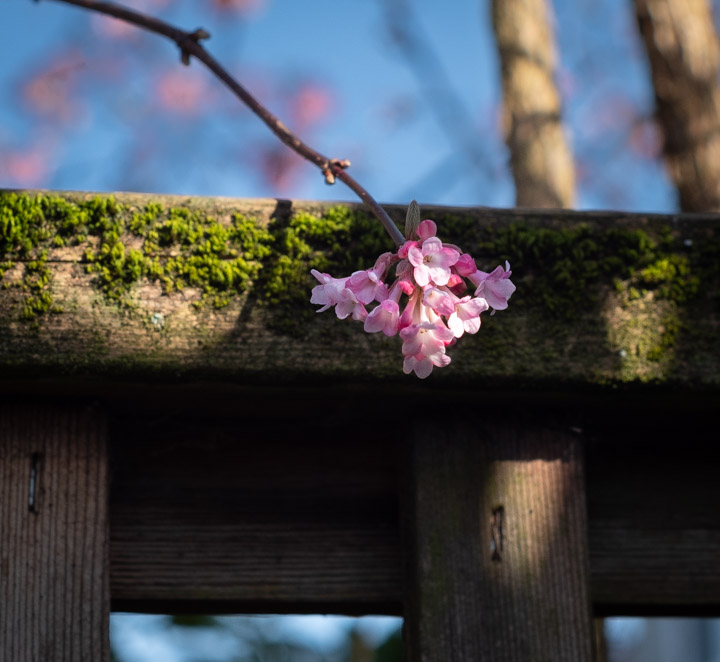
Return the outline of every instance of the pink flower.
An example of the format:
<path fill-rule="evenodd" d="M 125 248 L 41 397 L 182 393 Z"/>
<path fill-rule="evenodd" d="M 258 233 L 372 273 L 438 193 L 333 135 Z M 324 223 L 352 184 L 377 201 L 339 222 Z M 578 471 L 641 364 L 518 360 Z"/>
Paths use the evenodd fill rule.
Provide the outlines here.
<path fill-rule="evenodd" d="M 388 297 L 388 288 L 379 278 L 377 274 L 374 270 L 367 270 L 355 272 L 347 279 L 347 287 L 354 292 L 360 302 L 365 305 L 370 304 L 373 300 L 381 301 Z"/>
<path fill-rule="evenodd" d="M 473 298 L 466 296 L 461 299 L 456 303 L 454 312 L 448 318 L 447 323 L 456 338 L 460 338 L 464 332 L 471 334 L 477 333 L 481 325 L 480 314 L 489 308 L 488 304 L 483 298 Z"/>
<path fill-rule="evenodd" d="M 455 309 L 455 298 L 448 290 L 444 291 L 437 288 L 429 287 L 424 291 L 423 304 L 431 309 L 438 315 L 451 315 Z"/>
<path fill-rule="evenodd" d="M 389 299 L 386 299 L 370 312 L 364 322 L 364 330 L 369 333 L 375 333 L 381 331 L 387 336 L 392 336 L 396 335 L 398 331 L 399 307 L 397 303 Z"/>
<path fill-rule="evenodd" d="M 401 245 L 398 250 L 397 254 L 400 259 L 405 259 L 408 257 L 408 253 L 411 248 L 419 246 L 417 241 L 407 241 Z"/>
<path fill-rule="evenodd" d="M 400 316 L 399 323 L 399 329 L 401 330 L 410 326 L 413 322 L 420 321 L 421 318 L 418 309 L 418 305 L 421 300 L 422 291 L 416 288 L 412 292 L 405 308 Z"/>
<path fill-rule="evenodd" d="M 484 298 L 491 307 L 495 310 L 503 310 L 507 308 L 507 302 L 516 289 L 516 287 L 509 279 L 512 273 L 508 262 L 506 261 L 505 268 L 499 266 L 489 274 L 479 270 L 468 277 L 476 285 L 475 296 Z"/>
<path fill-rule="evenodd" d="M 456 273 L 452 273 L 449 280 L 448 279 L 447 287 L 451 289 L 456 287 L 461 286 L 466 289 L 467 288 L 462 278 Z"/>
<path fill-rule="evenodd" d="M 409 296 L 413 293 L 414 289 L 414 285 L 410 281 L 402 279 L 397 281 L 397 285 L 402 291 L 404 293 Z"/>
<path fill-rule="evenodd" d="M 476 271 L 477 269 L 474 259 L 468 254 L 466 253 L 461 255 L 455 265 L 455 270 L 458 275 L 464 277 L 468 277 Z"/>
<path fill-rule="evenodd" d="M 354 293 L 345 286 L 349 278 L 336 279 L 327 274 L 321 273 L 313 269 L 310 273 L 322 284 L 312 288 L 311 303 L 318 304 L 322 306 L 317 312 L 323 312 L 332 306 L 336 306 L 335 311 L 338 318 L 343 319 L 351 315 L 356 320 L 362 321 L 367 316 L 367 312 Z"/>
<path fill-rule="evenodd" d="M 436 236 L 437 230 L 437 226 L 432 220 L 426 219 L 419 224 L 417 231 L 418 237 L 423 241 L 432 237 Z"/>
<path fill-rule="evenodd" d="M 323 305 L 316 312 L 323 312 L 332 306 L 337 304 L 343 300 L 342 290 L 345 289 L 345 284 L 348 278 L 336 279 L 325 273 L 321 273 L 312 268 L 311 273 L 321 284 L 313 288 L 311 296 L 311 303 Z"/>
<path fill-rule="evenodd" d="M 437 355 L 441 354 L 445 354 L 445 347 L 453 338 L 453 334 L 441 321 L 435 322 L 426 321 L 418 324 L 414 324 L 400 331 L 400 335 L 403 340 L 403 344 L 402 351 L 405 356 L 413 356 L 420 354 L 431 359 Z"/>
<path fill-rule="evenodd" d="M 436 235 L 437 227 L 432 220 L 423 220 L 416 228 L 418 240 L 406 240 L 395 253 L 384 253 L 377 259 L 373 268 L 355 272 L 349 277 L 338 279 L 315 270 L 310 271 L 320 284 L 313 288 L 310 302 L 321 305 L 319 313 L 334 305 L 337 318 L 351 318 L 364 323 L 364 330 L 369 333 L 381 332 L 388 336 L 400 335 L 402 341 L 403 371 L 407 374 L 414 372 L 421 379 L 428 377 L 434 368 L 447 366 L 451 361 L 446 350 L 464 334 L 476 334 L 481 326 L 481 314 L 492 307 L 494 311 L 506 309 L 508 300 L 516 289 L 510 279 L 511 273 L 508 262 L 489 273 L 478 270 L 473 258 L 456 246 L 442 242 Z M 474 296 L 467 295 L 468 281 L 476 287 Z M 389 288 L 385 282 L 394 267 L 394 279 Z M 365 307 L 376 301 L 377 305 L 369 312 Z M 403 309 L 401 300 L 407 296 Z"/>
<path fill-rule="evenodd" d="M 403 364 L 403 373 L 408 374 L 414 371 L 418 378 L 423 379 L 430 375 L 434 366 L 441 367 L 447 366 L 451 362 L 451 358 L 444 354 L 432 359 L 421 354 L 414 356 L 405 356 Z"/>
<path fill-rule="evenodd" d="M 388 297 L 388 287 L 381 281 L 389 267 L 397 258 L 394 254 L 387 252 L 377 258 L 374 268 L 367 270 L 354 272 L 348 280 L 346 286 L 354 292 L 361 303 L 366 305 L 375 300 L 379 302 L 382 301 Z"/>
<path fill-rule="evenodd" d="M 368 314 L 365 308 L 357 299 L 354 293 L 346 287 L 342 292 L 343 298 L 336 306 L 335 308 L 338 319 L 344 319 L 351 315 L 353 319 L 357 321 L 364 321 Z"/>
<path fill-rule="evenodd" d="M 453 333 L 440 321 L 434 322 L 426 321 L 418 324 L 414 324 L 401 330 L 400 335 L 403 339 L 402 351 L 404 356 L 403 369 L 406 375 L 414 371 L 419 378 L 424 379 L 432 372 L 433 366 L 444 367 L 450 363 L 450 357 L 445 354 L 445 346 L 453 340 Z"/>
<path fill-rule="evenodd" d="M 456 263 L 459 257 L 458 251 L 443 246 L 442 242 L 436 237 L 430 237 L 423 242 L 421 249 L 416 246 L 409 249 L 407 258 L 414 267 L 414 277 L 417 284 L 422 287 L 426 286 L 430 281 L 439 286 L 446 285 L 451 275 L 450 267 Z"/>

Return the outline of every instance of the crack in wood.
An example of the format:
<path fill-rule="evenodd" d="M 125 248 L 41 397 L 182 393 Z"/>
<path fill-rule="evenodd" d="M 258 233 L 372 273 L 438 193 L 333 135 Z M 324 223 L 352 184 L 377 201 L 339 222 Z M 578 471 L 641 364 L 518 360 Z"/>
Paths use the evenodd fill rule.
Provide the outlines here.
<path fill-rule="evenodd" d="M 37 493 L 39 474 L 39 466 L 42 458 L 42 454 L 38 452 L 31 453 L 30 462 L 29 491 L 28 492 L 28 508 L 30 513 L 37 513 L 37 501 L 36 497 Z"/>
<path fill-rule="evenodd" d="M 491 532 L 491 542 L 490 546 L 491 550 L 491 560 L 495 562 L 500 562 L 502 559 L 503 543 L 503 528 L 504 506 L 500 505 L 492 509 Z"/>

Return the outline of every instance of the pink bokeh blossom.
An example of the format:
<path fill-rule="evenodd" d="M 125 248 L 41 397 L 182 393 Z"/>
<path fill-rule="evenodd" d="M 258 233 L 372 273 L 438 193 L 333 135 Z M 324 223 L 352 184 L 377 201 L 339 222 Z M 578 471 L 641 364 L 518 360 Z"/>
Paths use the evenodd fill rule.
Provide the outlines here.
<path fill-rule="evenodd" d="M 188 117 L 198 116 L 212 107 L 214 94 L 209 85 L 209 80 L 203 71 L 183 68 L 184 69 L 169 69 L 161 74 L 157 79 L 153 87 L 155 96 L 158 104 L 162 110 Z"/>

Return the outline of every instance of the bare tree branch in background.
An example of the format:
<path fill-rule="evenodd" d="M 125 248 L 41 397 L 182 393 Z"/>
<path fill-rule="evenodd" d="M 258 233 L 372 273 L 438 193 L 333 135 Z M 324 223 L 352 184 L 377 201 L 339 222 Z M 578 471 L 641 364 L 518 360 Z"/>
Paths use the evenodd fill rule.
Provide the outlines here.
<path fill-rule="evenodd" d="M 405 241 L 404 237 L 384 210 L 364 188 L 345 171 L 350 164 L 348 160 L 331 159 L 318 152 L 302 141 L 275 116 L 256 99 L 210 55 L 200 42 L 211 37 L 204 29 L 186 32 L 155 18 L 110 2 L 95 0 L 58 0 L 56 1 L 114 17 L 146 30 L 168 38 L 176 43 L 180 50 L 182 63 L 189 65 L 192 56 L 201 62 L 241 100 L 254 113 L 258 116 L 279 139 L 291 149 L 320 168 L 328 184 L 333 184 L 338 178 L 357 194 L 381 223 L 395 243 L 399 245 Z"/>
<path fill-rule="evenodd" d="M 635 7 L 640 31 L 648 54 L 655 93 L 658 119 L 664 134 L 664 156 L 670 175 L 679 193 L 680 206 L 683 211 L 720 211 L 720 91 L 718 87 L 718 75 L 720 71 L 720 47 L 707 0 L 635 0 Z"/>
<path fill-rule="evenodd" d="M 427 179 L 434 179 L 437 174 L 448 173 L 456 179 L 459 173 L 468 174 L 468 169 L 462 165 L 462 156 L 476 174 L 489 180 L 494 177 L 492 164 L 482 144 L 478 128 L 460 95 L 454 89 L 447 71 L 416 16 L 412 3 L 407 0 L 380 0 L 380 7 L 383 11 L 386 25 L 394 44 L 414 75 L 421 90 L 423 101 L 434 114 L 439 125 L 451 142 L 456 155 L 451 162 L 443 160 Z"/>
<path fill-rule="evenodd" d="M 554 81 L 555 63 L 554 38 L 546 0 L 492 0 L 492 20 L 501 62 L 506 140 L 511 156 L 511 166 L 516 188 L 516 202 L 518 206 L 543 207 L 571 207 L 574 199 L 575 179 L 571 152 L 563 130 L 560 97 Z"/>

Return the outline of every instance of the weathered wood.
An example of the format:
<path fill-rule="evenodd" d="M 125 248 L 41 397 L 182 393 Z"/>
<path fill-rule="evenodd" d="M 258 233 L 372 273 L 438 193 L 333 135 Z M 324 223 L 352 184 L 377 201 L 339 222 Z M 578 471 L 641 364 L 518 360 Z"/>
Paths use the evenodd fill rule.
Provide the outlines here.
<path fill-rule="evenodd" d="M 106 430 L 103 418 L 97 410 L 79 406 L 18 405 L 6 402 L 0 406 L 0 660 L 10 662 L 109 660 L 108 486 Z"/>
<path fill-rule="evenodd" d="M 259 417 L 249 410 L 244 417 L 207 420 L 180 414 L 116 421 L 111 510 L 111 576 L 114 607 L 147 611 L 176 610 L 275 612 L 397 613 L 400 608 L 400 548 L 395 481 L 396 461 L 386 440 L 369 440 L 359 427 L 349 425 L 328 411 L 313 427 L 312 438 L 303 427 L 303 420 Z"/>
<path fill-rule="evenodd" d="M 194 611 L 402 613 L 402 557 L 398 519 L 398 476 L 403 466 L 396 450 L 398 423 L 394 412 L 453 407 L 459 412 L 472 405 L 457 394 L 430 393 L 434 406 L 419 393 L 409 402 L 397 396 L 371 397 L 354 387 L 344 396 L 307 390 L 255 396 L 228 388 L 223 393 L 208 386 L 185 401 L 176 394 L 174 409 L 158 409 L 158 388 L 132 388 L 146 404 L 144 414 L 126 400 L 114 401 L 113 436 L 114 475 L 111 503 L 111 583 L 114 608 L 144 611 Z M 586 454 L 592 603 L 596 614 L 720 615 L 720 493 L 715 489 L 714 422 L 675 399 L 615 403 L 612 419 L 566 398 L 562 407 L 573 413 L 561 432 L 581 425 Z M 528 425 L 549 426 L 547 406 L 522 405 Z M 373 435 L 354 423 L 358 410 L 372 412 Z M 488 400 L 484 407 L 510 419 L 516 410 Z M 693 420 L 692 440 L 683 429 L 686 420 Z"/>
<path fill-rule="evenodd" d="M 445 209 L 423 209 L 486 269 L 508 257 L 519 285 L 510 310 L 486 320 L 480 333 L 450 349 L 454 363 L 423 383 L 401 375 L 399 342 L 363 333 L 361 326 L 310 311 L 308 270 L 315 259 L 327 260 L 338 276 L 372 261 L 387 240 L 355 210 L 279 201 L 245 201 L 118 196 L 121 205 L 111 214 L 106 200 L 82 206 L 90 195 L 68 194 L 47 203 L 21 199 L 43 217 L 34 239 L 3 216 L 0 257 L 0 394 L 56 401 L 57 395 L 100 398 L 109 414 L 113 482 L 110 507 L 110 589 L 114 608 L 134 610 L 401 613 L 403 599 L 398 477 L 406 468 L 396 443 L 408 434 L 408 413 L 444 411 L 453 419 L 482 409 L 482 435 L 474 421 L 440 450 L 427 443 L 426 471 L 459 475 L 451 490 L 478 491 L 472 467 L 499 467 L 495 490 L 507 489 L 504 459 L 489 452 L 508 430 L 531 430 L 507 441 L 506 449 L 584 445 L 588 456 L 587 488 L 591 600 L 596 614 L 720 612 L 720 507 L 710 450 L 715 442 L 716 389 L 720 383 L 720 311 L 720 218 Z M 460 508 L 477 545 L 442 555 L 453 572 L 480 558 L 476 574 L 494 580 L 478 588 L 482 628 L 534 608 L 502 562 L 488 561 L 490 530 Z M 578 572 L 586 552 L 579 534 L 560 539 L 531 528 L 538 518 L 506 511 L 508 532 L 519 523 L 556 556 L 536 577 L 560 608 L 575 606 L 560 630 L 546 629 L 566 652 L 579 628 L 582 580 L 560 595 L 554 562 Z M 537 453 L 523 465 L 538 470 L 543 493 L 520 493 L 520 502 L 534 498 L 579 524 L 580 501 L 568 503 L 554 487 L 578 488 L 575 462 L 535 464 Z M 192 232 L 227 240 L 201 267 L 194 286 L 182 280 L 197 276 L 191 254 L 197 243 L 172 239 L 191 215 Z M 81 452 L 69 423 L 61 425 L 68 481 L 88 457 L 105 471 L 102 457 Z M 506 494 L 481 493 L 483 518 L 498 504 L 518 503 L 509 486 Z M 429 507 L 436 534 L 458 535 L 452 519 Z M 77 531 L 71 504 L 63 502 L 70 528 L 50 528 L 49 544 Z M 260 228 L 269 230 L 269 254 L 251 253 Z M 0 418 L 7 439 L 28 416 Z M 137 265 L 146 258 L 171 281 L 166 283 Z M 515 420 L 522 410 L 523 425 L 494 427 L 493 421 Z M 11 535 L 2 545 L 14 551 L 24 538 Z M 73 218 L 88 235 L 68 227 L 64 204 Z M 486 621 L 486 597 L 500 604 Z M 9 506 L 23 497 L 2 503 L 3 535 Z M 535 630 L 517 645 L 532 650 Z M 447 503 L 464 503 L 463 491 L 449 495 Z M 168 239 L 163 246 L 151 245 L 156 232 Z M 511 557 L 528 551 L 508 542 Z M 239 256 L 256 265 L 244 271 Z M 30 479 L 12 474 L 17 487 Z M 59 468 L 54 489 L 63 492 Z M 3 565 L 3 590 L 11 591 Z M 230 288 L 217 285 L 229 273 Z M 166 212 L 147 204 L 161 200 Z M 51 420 L 37 417 L 36 429 Z"/>
<path fill-rule="evenodd" d="M 677 614 L 699 612 L 720 613 L 720 491 L 717 485 L 717 462 L 714 450 L 716 433 L 695 416 L 690 424 L 682 417 L 662 432 L 656 427 L 662 418 L 658 411 L 655 421 L 639 419 L 625 430 L 622 421 L 617 431 L 606 430 L 604 439 L 596 440 L 588 452 L 588 467 L 591 566 L 593 574 L 593 599 L 600 613 L 650 614 L 670 611 Z"/>
<path fill-rule="evenodd" d="M 0 212 L 18 222 L 36 219 L 35 233 L 11 229 L 0 241 L 0 371 L 4 379 L 61 376 L 179 380 L 191 381 L 199 377 L 236 382 L 277 384 L 358 380 L 413 382 L 403 374 L 399 339 L 364 333 L 361 324 L 337 320 L 331 311 L 317 315 L 308 300 L 315 280 L 308 274 L 312 266 L 339 276 L 374 262 L 378 254 L 392 248 L 379 225 L 359 212 L 358 206 L 267 200 L 239 200 L 118 194 L 114 206 L 89 194 L 65 194 L 40 202 L 9 203 L 0 191 Z M 453 364 L 432 374 L 432 383 L 524 389 L 654 383 L 671 387 L 712 388 L 720 384 L 720 314 L 713 302 L 720 288 L 720 217 L 504 210 L 425 207 L 422 215 L 437 219 L 440 238 L 460 244 L 487 271 L 509 258 L 518 288 L 507 311 L 484 319 L 482 330 L 449 349 Z M 243 227 L 230 237 L 221 234 L 233 225 L 233 214 L 243 214 Z M 405 208 L 388 206 L 393 218 L 404 219 Z M 205 254 L 198 248 L 223 235 Z M 190 223 L 183 214 L 198 214 Z"/>
<path fill-rule="evenodd" d="M 494 660 L 592 660 L 592 636 L 584 485 L 580 441 L 568 433 L 502 424 L 486 425 L 475 419 L 458 420 L 449 416 L 441 422 L 418 422 L 410 447 L 408 466 L 406 548 L 407 577 L 405 610 L 406 640 L 411 661 Z"/>

